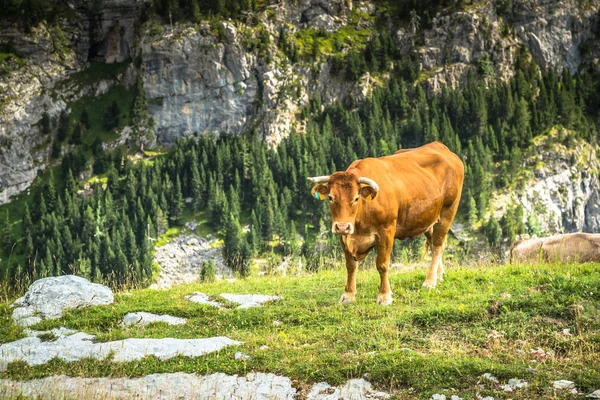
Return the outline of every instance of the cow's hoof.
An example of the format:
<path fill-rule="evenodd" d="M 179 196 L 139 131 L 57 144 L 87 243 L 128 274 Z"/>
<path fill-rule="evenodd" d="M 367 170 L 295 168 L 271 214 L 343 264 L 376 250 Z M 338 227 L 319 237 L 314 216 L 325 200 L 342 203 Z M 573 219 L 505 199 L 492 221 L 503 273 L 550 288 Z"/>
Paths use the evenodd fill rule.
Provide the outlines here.
<path fill-rule="evenodd" d="M 423 287 L 427 289 L 434 289 L 436 286 L 436 282 L 434 281 L 427 281 L 427 280 L 423 283 Z"/>
<path fill-rule="evenodd" d="M 378 295 L 377 300 L 377 304 L 387 306 L 387 305 L 391 305 L 393 301 L 393 299 L 391 295 L 386 296 L 380 295 Z"/>
<path fill-rule="evenodd" d="M 354 303 L 355 299 L 354 295 L 351 294 L 343 293 L 339 301 L 340 304 Z"/>

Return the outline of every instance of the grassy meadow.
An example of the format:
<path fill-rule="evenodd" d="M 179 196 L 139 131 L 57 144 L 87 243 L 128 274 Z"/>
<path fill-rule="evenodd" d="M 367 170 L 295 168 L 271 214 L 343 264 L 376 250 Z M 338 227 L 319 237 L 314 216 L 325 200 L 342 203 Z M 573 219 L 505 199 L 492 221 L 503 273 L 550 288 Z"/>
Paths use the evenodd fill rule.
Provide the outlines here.
<path fill-rule="evenodd" d="M 34 368 L 22 363 L 12 363 L 0 378 L 27 379 L 54 375 L 132 377 L 158 372 L 177 372 L 245 374 L 251 371 L 270 372 L 291 377 L 299 390 L 319 380 L 338 385 L 352 378 L 366 377 L 377 389 L 391 392 L 400 399 L 429 398 L 433 393 L 456 394 L 466 400 L 490 395 L 496 399 L 513 398 L 575 398 L 570 392 L 553 390 L 552 381 L 562 379 L 573 380 L 581 393 L 588 393 L 600 388 L 600 288 L 598 284 L 600 264 L 560 265 L 512 266 L 449 267 L 443 284 L 431 292 L 421 288 L 426 268 L 395 268 L 390 277 L 395 302 L 386 308 L 375 304 L 379 281 L 377 272 L 373 266 L 359 271 L 356 303 L 347 305 L 337 304 L 345 283 L 345 270 L 338 268 L 309 275 L 271 276 L 178 286 L 168 290 L 139 290 L 117 293 L 114 305 L 70 311 L 58 320 L 45 321 L 32 328 L 40 330 L 63 326 L 96 335 L 98 341 L 151 337 L 197 338 L 215 336 L 226 336 L 244 343 L 200 358 L 178 357 L 163 361 L 153 357 L 127 363 L 87 360 L 70 363 L 57 360 Z M 217 299 L 220 293 L 256 293 L 283 296 L 285 300 L 250 309 L 218 308 L 190 303 L 183 296 L 201 290 Z M 162 324 L 125 328 L 118 326 L 124 314 L 136 311 L 145 311 L 188 318 L 188 323 L 179 327 Z M 11 323 L 9 301 L 0 306 L 0 342 L 5 343 L 24 336 L 22 330 Z M 499 386 L 512 378 L 525 379 L 530 386 L 511 393 L 503 392 Z M 488 371 L 497 377 L 500 383 L 492 383 L 479 378 Z M 253 357 L 247 361 L 234 360 L 234 353 L 241 351 Z"/>

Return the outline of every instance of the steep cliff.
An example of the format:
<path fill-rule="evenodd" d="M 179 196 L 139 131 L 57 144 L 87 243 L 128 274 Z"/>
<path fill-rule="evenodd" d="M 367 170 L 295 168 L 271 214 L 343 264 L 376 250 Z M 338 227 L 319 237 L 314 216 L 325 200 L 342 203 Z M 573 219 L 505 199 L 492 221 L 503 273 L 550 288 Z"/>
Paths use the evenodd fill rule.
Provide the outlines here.
<path fill-rule="evenodd" d="M 571 232 L 600 232 L 600 164 L 597 154 L 598 148 L 585 142 L 572 138 L 573 133 L 561 132 L 554 130 L 547 136 L 535 138 L 534 152 L 526 159 L 521 179 L 508 190 L 498 192 L 492 200 L 494 212 L 498 220 L 505 212 L 507 206 L 519 204 L 523 206 L 525 219 L 540 224 L 541 233 L 548 234 Z"/>

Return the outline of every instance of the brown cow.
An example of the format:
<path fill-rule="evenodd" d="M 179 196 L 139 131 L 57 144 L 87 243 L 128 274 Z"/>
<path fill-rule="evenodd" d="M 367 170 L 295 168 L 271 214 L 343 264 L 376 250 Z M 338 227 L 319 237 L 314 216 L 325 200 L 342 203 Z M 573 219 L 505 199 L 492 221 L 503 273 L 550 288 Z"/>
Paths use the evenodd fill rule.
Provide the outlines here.
<path fill-rule="evenodd" d="M 600 234 L 575 233 L 571 234 L 560 235 L 544 238 L 540 238 L 517 241 L 513 246 L 511 250 L 511 263 L 516 264 L 534 264 L 554 262 L 563 262 L 567 263 L 582 262 L 600 262 Z"/>
<path fill-rule="evenodd" d="M 329 199 L 332 218 L 332 232 L 339 235 L 345 256 L 348 275 L 345 290 L 339 302 L 353 302 L 356 291 L 355 277 L 358 261 L 364 259 L 373 247 L 377 249 L 376 265 L 381 280 L 377 303 L 385 305 L 391 304 L 392 298 L 388 278 L 389 265 L 394 239 L 412 238 L 424 234 L 432 250 L 432 262 L 423 287 L 434 288 L 443 275 L 442 253 L 446 237 L 459 205 L 464 175 L 463 162 L 442 143 L 434 142 L 418 148 L 401 150 L 390 156 L 353 161 L 346 171 L 308 179 L 319 184 L 312 188 L 312 195 L 320 200 Z"/>

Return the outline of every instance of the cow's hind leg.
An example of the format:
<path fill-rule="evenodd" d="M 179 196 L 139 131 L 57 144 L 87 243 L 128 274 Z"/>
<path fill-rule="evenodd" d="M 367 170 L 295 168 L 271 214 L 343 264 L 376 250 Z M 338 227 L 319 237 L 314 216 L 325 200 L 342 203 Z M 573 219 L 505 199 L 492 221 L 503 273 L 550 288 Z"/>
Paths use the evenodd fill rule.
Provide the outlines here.
<path fill-rule="evenodd" d="M 433 231 L 431 240 L 432 244 L 432 262 L 427 276 L 423 286 L 427 288 L 435 288 L 438 280 L 442 281 L 442 276 L 444 272 L 442 257 L 446 238 L 457 210 L 459 199 L 455 199 L 457 200 L 450 206 L 442 209 L 439 220 L 433 227 Z"/>

